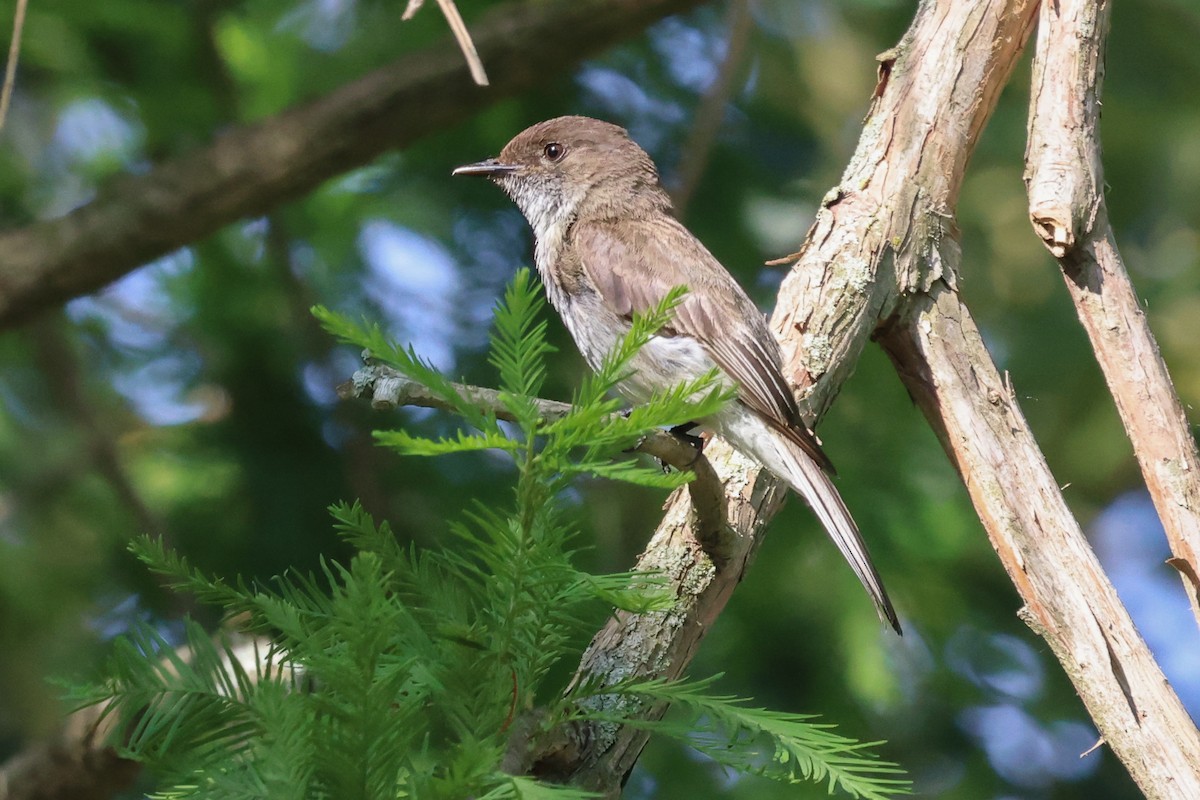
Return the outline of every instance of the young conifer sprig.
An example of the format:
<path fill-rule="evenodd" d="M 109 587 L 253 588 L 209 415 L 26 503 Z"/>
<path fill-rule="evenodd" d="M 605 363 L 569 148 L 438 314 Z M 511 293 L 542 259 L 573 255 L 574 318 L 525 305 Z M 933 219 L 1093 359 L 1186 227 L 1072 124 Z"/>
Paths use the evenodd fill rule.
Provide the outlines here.
<path fill-rule="evenodd" d="M 467 427 L 437 441 L 405 431 L 379 433 L 379 442 L 411 456 L 493 449 L 509 453 L 518 473 L 507 509 L 474 504 L 460 518 L 448 521 L 444 546 L 421 550 L 400 544 L 386 522 L 378 524 L 356 503 L 333 506 L 334 529 L 356 552 L 346 565 L 324 561 L 319 574 L 286 573 L 265 586 L 212 578 L 157 542 L 140 539 L 133 548 L 140 559 L 169 583 L 220 609 L 253 637 L 213 637 L 191 622 L 184 627 L 184 647 L 144 624 L 115 645 L 106 681 L 75 692 L 81 704 L 104 703 L 119 751 L 153 768 L 165 799 L 392 800 L 399 797 L 574 800 L 595 795 L 504 773 L 500 766 L 516 732 L 563 721 L 590 719 L 641 725 L 687 741 L 717 763 L 787 781 L 812 778 L 856 796 L 881 800 L 904 792 L 892 766 L 861 752 L 863 747 L 801 717 L 748 708 L 740 701 L 707 693 L 708 683 L 631 680 L 616 686 L 564 691 L 585 639 L 613 605 L 640 614 L 669 609 L 674 597 L 653 574 L 590 575 L 572 564 L 575 523 L 560 497 L 574 475 L 588 473 L 654 485 L 678 485 L 687 474 L 664 477 L 658 466 L 612 457 L 652 429 L 707 416 L 730 396 L 711 375 L 672 390 L 623 415 L 610 394 L 639 348 L 668 322 L 681 289 L 643 317 L 594 377 L 583 382 L 566 417 L 543 420 L 533 399 L 543 389 L 547 344 L 540 287 L 522 270 L 497 306 L 490 361 L 499 373 L 501 402 L 517 422 L 502 427 L 491 410 L 478 408 L 412 351 L 392 344 L 377 325 L 360 325 L 325 309 L 313 310 L 330 332 L 424 384 L 459 415 Z M 587 700 L 601 694 L 638 700 L 606 709 L 674 702 L 686 715 L 655 724 L 620 715 L 601 716 Z"/>

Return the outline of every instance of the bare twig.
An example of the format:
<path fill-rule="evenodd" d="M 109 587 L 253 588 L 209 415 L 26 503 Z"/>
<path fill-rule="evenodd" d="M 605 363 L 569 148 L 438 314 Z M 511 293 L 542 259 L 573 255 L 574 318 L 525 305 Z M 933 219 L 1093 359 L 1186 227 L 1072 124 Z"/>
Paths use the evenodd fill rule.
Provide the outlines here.
<path fill-rule="evenodd" d="M 453 0 L 436 0 L 469 66 L 472 78 L 477 85 L 488 86 L 488 79 L 481 60 L 467 28 Z"/>
<path fill-rule="evenodd" d="M 985 2 L 924 2 L 898 50 L 896 60 L 840 187 L 831 192 L 811 233 L 802 258 L 782 289 L 772 323 L 785 351 L 784 368 L 817 419 L 824 413 L 881 320 L 891 316 L 903 296 L 942 278 L 941 266 L 925 258 L 930 241 L 943 233 L 970 155 L 1030 29 L 1036 9 L 1035 0 L 989 0 Z M 777 510 L 784 495 L 780 483 L 715 440 L 705 451 L 726 484 L 730 520 L 742 543 L 728 569 L 708 569 L 688 530 L 687 495 L 676 494 L 637 569 L 660 569 L 677 588 L 677 609 L 667 614 L 617 614 L 594 639 L 582 661 L 577 679 L 592 686 L 632 677 L 681 675 L 760 545 L 764 527 Z M 632 768 L 648 735 L 630 727 L 584 726 L 567 737 L 553 735 L 541 749 L 535 744 L 522 760 L 536 774 L 617 795 L 622 777 Z M 645 718 L 658 719 L 663 709 L 639 709 Z"/>
<path fill-rule="evenodd" d="M 7 58 L 3 82 L 0 92 L 0 131 L 5 124 L 15 84 L 15 78 L 27 5 L 27 0 L 17 0 L 14 12 L 13 33 Z"/>
<path fill-rule="evenodd" d="M 406 21 L 411 20 L 424 4 L 424 0 L 408 0 L 405 9 L 402 14 L 401 20 Z"/>
<path fill-rule="evenodd" d="M 659 430 L 646 435 L 634 449 L 681 471 L 691 471 L 695 476 L 687 487 L 697 514 L 698 539 L 713 562 L 719 566 L 727 562 L 733 543 L 731 532 L 725 522 L 725 492 L 719 478 L 706 457 L 689 443 L 669 432 Z M 356 398 L 369 400 L 373 408 L 385 410 L 401 406 L 414 406 L 450 410 L 454 408 L 423 385 L 384 365 L 370 365 L 357 371 L 351 379 L 338 387 L 338 393 L 344 399 Z M 505 420 L 513 420 L 498 391 L 489 388 L 459 384 L 452 384 L 461 397 L 477 408 Z M 545 420 L 554 420 L 564 416 L 572 409 L 569 403 L 535 398 L 535 404 Z"/>
<path fill-rule="evenodd" d="M 1037 49 L 1033 64 L 1033 98 L 1030 110 L 1026 173 L 1032 225 L 1060 265 L 1065 282 L 1103 372 L 1167 536 L 1173 557 L 1196 618 L 1200 622 L 1200 584 L 1196 583 L 1200 552 L 1200 459 L 1190 425 L 1118 251 L 1104 199 L 1099 124 L 1105 41 L 1109 23 L 1109 1 L 1062 0 L 1042 6 Z"/>
<path fill-rule="evenodd" d="M 483 86 L 488 85 L 488 80 L 481 61 L 469 33 L 453 0 L 436 0 L 468 64 L 472 77 L 476 84 Z M 424 4 L 424 0 L 408 0 L 401 17 L 401 21 L 407 21 L 413 18 Z"/>

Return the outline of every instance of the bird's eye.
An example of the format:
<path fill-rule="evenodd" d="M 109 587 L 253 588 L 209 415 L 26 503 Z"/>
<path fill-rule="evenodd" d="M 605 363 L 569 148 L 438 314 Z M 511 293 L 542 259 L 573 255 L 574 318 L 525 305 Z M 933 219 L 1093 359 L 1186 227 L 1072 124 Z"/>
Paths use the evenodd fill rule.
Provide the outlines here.
<path fill-rule="evenodd" d="M 543 153 L 548 160 L 556 162 L 560 160 L 565 153 L 565 147 L 561 144 L 556 142 L 552 142 L 545 145 L 543 149 Z"/>

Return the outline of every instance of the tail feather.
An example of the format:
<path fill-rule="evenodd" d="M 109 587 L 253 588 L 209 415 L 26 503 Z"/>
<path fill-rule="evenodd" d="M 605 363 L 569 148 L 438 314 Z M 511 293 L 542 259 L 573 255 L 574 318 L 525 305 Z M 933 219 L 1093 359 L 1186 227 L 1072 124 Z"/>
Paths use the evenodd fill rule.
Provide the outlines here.
<path fill-rule="evenodd" d="M 799 444 L 747 411 L 741 411 L 737 419 L 722 419 L 718 427 L 736 448 L 759 460 L 775 475 L 786 482 L 805 499 L 874 602 L 881 619 L 889 624 L 898 633 L 902 633 L 898 618 L 857 526 L 829 476 Z"/>

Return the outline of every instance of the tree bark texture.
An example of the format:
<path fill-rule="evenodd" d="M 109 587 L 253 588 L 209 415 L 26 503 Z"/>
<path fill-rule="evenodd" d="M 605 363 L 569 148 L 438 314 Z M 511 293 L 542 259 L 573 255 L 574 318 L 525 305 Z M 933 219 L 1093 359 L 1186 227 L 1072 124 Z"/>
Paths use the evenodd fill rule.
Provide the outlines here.
<path fill-rule="evenodd" d="M 903 299 L 944 281 L 952 284 L 956 249 L 951 217 L 969 157 L 1029 33 L 1036 11 L 1035 2 L 923 3 L 913 24 L 897 48 L 882 56 L 879 85 L 857 149 L 839 185 L 829 192 L 795 265 L 781 289 L 772 323 L 784 349 L 785 371 L 806 400 L 814 421 L 828 408 L 861 351 L 882 320 L 893 316 Z M 698 569 L 697 546 L 689 544 L 687 498 L 677 492 L 667 503 L 666 516 L 636 568 L 662 568 L 675 578 L 681 604 L 672 617 L 617 615 L 593 641 L 581 663 L 579 679 L 591 682 L 682 673 L 706 630 L 744 574 L 778 502 L 744 504 L 730 522 L 746 544 L 743 557 L 720 570 Z M 613 794 L 639 755 L 648 735 L 631 727 L 593 726 L 564 747 L 560 738 L 530 762 L 550 765 L 547 776 Z M 729 483 L 729 497 L 777 496 L 782 489 L 772 476 L 752 468 L 736 468 L 710 447 L 709 459 Z M 647 709 L 648 717 L 660 716 L 663 709 Z M 691 554 L 693 565 L 678 562 Z"/>
<path fill-rule="evenodd" d="M 934 428 L 963 479 L 996 551 L 1025 604 L 1020 616 L 1046 640 L 1075 687 L 1102 736 L 1148 798 L 1200 798 L 1200 735 L 1139 635 L 1067 505 L 1022 414 L 1011 387 L 993 365 L 975 325 L 956 292 L 943 284 L 919 296 L 881 339 L 909 391 Z"/>

